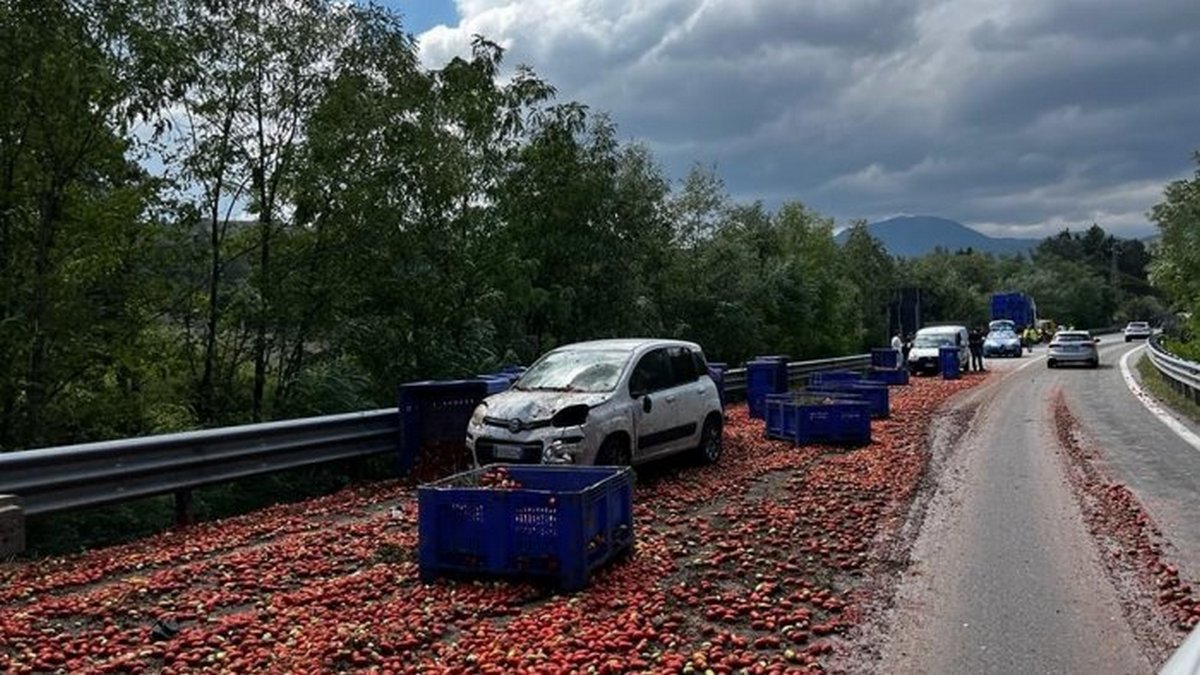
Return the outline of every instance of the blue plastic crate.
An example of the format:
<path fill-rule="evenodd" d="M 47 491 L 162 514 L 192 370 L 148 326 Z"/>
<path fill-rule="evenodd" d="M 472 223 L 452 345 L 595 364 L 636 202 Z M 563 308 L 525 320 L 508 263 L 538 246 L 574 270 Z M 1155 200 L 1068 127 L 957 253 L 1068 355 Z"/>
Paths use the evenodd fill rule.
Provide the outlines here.
<path fill-rule="evenodd" d="M 809 379 L 809 383 L 813 385 L 820 385 L 832 382 L 855 382 L 862 381 L 863 375 L 856 371 L 826 371 L 814 373 Z"/>
<path fill-rule="evenodd" d="M 830 396 L 800 393 L 794 395 L 772 396 L 767 399 L 766 434 L 769 438 L 789 441 L 799 444 L 863 445 L 871 442 L 870 417 L 868 403 Z"/>
<path fill-rule="evenodd" d="M 829 382 L 819 385 L 812 385 L 806 389 L 811 393 L 842 395 L 867 402 L 871 416 L 877 418 L 887 418 L 890 413 L 890 403 L 887 385 L 883 383 L 863 381 L 851 382 Z"/>
<path fill-rule="evenodd" d="M 485 382 L 487 395 L 491 395 L 508 390 L 512 385 L 516 378 L 508 374 L 502 373 L 493 373 L 491 374 L 483 374 L 476 376 Z"/>
<path fill-rule="evenodd" d="M 939 368 L 942 374 L 943 379 L 950 380 L 959 379 L 961 375 L 960 366 L 960 351 L 958 347 L 948 346 L 943 346 L 939 348 Z"/>
<path fill-rule="evenodd" d="M 708 362 L 707 367 L 708 373 L 710 377 L 714 382 L 717 388 L 720 403 L 723 409 L 726 404 L 726 396 L 724 382 L 724 374 L 728 367 L 728 363 L 716 362 Z"/>
<path fill-rule="evenodd" d="M 596 569 L 631 550 L 634 542 L 632 511 L 633 472 L 629 467 L 596 467 L 493 465 L 487 468 L 468 471 L 418 488 L 420 574 L 427 583 L 446 573 L 538 578 L 551 580 L 570 592 L 586 587 L 589 576 Z M 479 478 L 501 466 L 521 487 L 510 489 L 481 487 Z"/>
<path fill-rule="evenodd" d="M 763 419 L 765 412 L 765 400 L 768 395 L 784 393 L 789 387 L 787 361 L 781 358 L 776 359 L 756 360 L 746 362 L 746 388 L 748 408 L 750 417 L 757 419 Z"/>
<path fill-rule="evenodd" d="M 896 385 L 908 385 L 910 375 L 907 369 L 872 369 L 865 374 L 865 380 L 881 382 L 889 386 Z"/>
<path fill-rule="evenodd" d="M 871 366 L 877 368 L 886 368 L 895 369 L 899 367 L 899 352 L 890 348 L 873 348 L 871 351 Z"/>
<path fill-rule="evenodd" d="M 445 452 L 459 451 L 465 457 L 465 444 L 466 428 L 474 409 L 488 394 L 488 384 L 481 379 L 448 381 L 428 381 L 407 383 L 399 387 L 397 398 L 400 420 L 396 468 L 400 475 L 410 472 L 425 449 L 435 445 Z"/>

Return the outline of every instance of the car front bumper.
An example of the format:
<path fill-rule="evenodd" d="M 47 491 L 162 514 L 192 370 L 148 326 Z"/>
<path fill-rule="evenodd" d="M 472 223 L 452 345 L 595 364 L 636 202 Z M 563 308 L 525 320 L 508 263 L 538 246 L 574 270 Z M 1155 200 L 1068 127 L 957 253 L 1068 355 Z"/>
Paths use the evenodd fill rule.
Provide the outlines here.
<path fill-rule="evenodd" d="M 593 465 L 601 439 L 595 438 L 594 425 L 563 427 L 549 427 L 513 432 L 506 428 L 484 424 L 470 424 L 466 436 L 466 447 L 473 457 L 476 467 L 493 463 L 521 463 L 536 464 L 543 463 Z"/>

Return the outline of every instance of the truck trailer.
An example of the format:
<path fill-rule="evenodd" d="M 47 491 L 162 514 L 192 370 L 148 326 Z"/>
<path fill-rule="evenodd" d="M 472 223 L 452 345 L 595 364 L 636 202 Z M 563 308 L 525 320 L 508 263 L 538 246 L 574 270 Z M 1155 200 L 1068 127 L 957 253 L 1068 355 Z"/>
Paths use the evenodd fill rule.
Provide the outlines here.
<path fill-rule="evenodd" d="M 991 302 L 991 317 L 992 321 L 1004 319 L 1012 321 L 1016 324 L 1017 329 L 1020 330 L 1027 326 L 1035 325 L 1037 321 L 1036 305 L 1033 298 L 1027 294 L 1019 292 L 1004 292 L 992 294 Z"/>

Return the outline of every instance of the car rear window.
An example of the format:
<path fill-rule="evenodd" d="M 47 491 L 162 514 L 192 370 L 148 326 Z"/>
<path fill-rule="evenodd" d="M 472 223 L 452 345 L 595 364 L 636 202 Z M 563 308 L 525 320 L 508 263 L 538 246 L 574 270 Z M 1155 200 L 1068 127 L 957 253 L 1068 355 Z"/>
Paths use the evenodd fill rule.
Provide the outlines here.
<path fill-rule="evenodd" d="M 1088 335 L 1082 334 L 1061 334 L 1056 337 L 1056 341 L 1061 342 L 1084 342 L 1092 340 Z"/>

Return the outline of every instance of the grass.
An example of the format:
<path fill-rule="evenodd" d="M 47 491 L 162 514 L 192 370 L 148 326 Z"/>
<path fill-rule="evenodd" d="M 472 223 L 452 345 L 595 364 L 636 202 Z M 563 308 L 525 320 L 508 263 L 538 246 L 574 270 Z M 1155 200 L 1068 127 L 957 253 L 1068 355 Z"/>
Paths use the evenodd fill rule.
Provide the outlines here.
<path fill-rule="evenodd" d="M 1143 354 L 1138 360 L 1136 365 L 1143 387 L 1157 399 L 1167 405 L 1176 412 L 1196 423 L 1200 423 L 1200 406 L 1175 389 L 1155 367 L 1147 355 Z"/>

